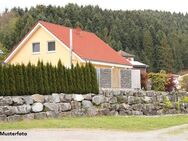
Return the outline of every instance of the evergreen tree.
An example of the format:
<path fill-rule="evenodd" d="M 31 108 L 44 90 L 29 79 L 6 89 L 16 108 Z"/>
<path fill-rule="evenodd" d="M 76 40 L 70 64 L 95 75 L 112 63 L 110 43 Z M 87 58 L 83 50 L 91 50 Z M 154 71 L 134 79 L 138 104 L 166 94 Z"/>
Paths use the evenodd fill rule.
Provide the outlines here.
<path fill-rule="evenodd" d="M 173 61 L 173 57 L 171 48 L 169 47 L 167 38 L 165 34 L 166 33 L 163 33 L 161 41 L 161 43 L 159 51 L 159 62 L 158 60 L 159 67 L 161 70 L 165 70 L 169 72 L 172 72 Z"/>
<path fill-rule="evenodd" d="M 9 79 L 8 86 L 9 84 L 10 95 L 15 95 L 16 93 L 16 85 L 14 73 L 14 65 L 8 65 L 7 71 Z"/>
<path fill-rule="evenodd" d="M 50 89 L 49 91 L 50 88 L 49 87 L 48 76 L 47 67 L 43 65 L 43 62 L 41 65 L 42 74 L 43 82 L 44 89 L 43 93 L 46 94 L 50 94 Z"/>
<path fill-rule="evenodd" d="M 52 81 L 51 79 L 52 87 L 52 92 L 57 92 L 57 84 L 56 86 L 57 81 L 56 74 L 56 69 L 58 68 L 54 67 L 51 66 L 51 72 L 52 78 L 51 76 Z"/>
<path fill-rule="evenodd" d="M 29 93 L 29 82 L 28 78 L 27 67 L 23 64 L 20 66 L 22 67 L 23 75 L 24 89 L 24 93 L 27 94 Z"/>
<path fill-rule="evenodd" d="M 26 71 L 27 71 L 28 81 L 27 79 L 28 83 L 28 94 L 34 94 L 35 92 L 35 88 L 34 79 L 33 72 L 34 70 L 30 62 L 27 66 Z"/>
<path fill-rule="evenodd" d="M 52 93 L 54 89 L 53 88 L 52 75 L 52 69 L 53 69 L 51 64 L 47 63 L 46 68 L 47 68 L 47 72 L 48 76 L 47 75 L 48 79 L 49 87 L 49 92 Z"/>
<path fill-rule="evenodd" d="M 153 59 L 153 45 L 152 38 L 151 34 L 149 30 L 145 30 L 143 36 L 143 41 L 144 53 L 145 57 L 144 55 L 144 61 L 148 66 L 149 64 L 149 69 L 152 70 L 153 64 L 152 65 Z"/>
<path fill-rule="evenodd" d="M 3 69 L 3 71 L 4 75 L 3 73 L 4 77 L 4 85 L 5 93 L 3 94 L 7 95 L 11 95 L 10 87 L 9 82 L 9 71 L 7 70 L 9 70 L 8 66 L 4 66 Z"/>
<path fill-rule="evenodd" d="M 42 71 L 43 63 L 39 61 L 38 61 L 36 69 L 37 69 L 37 79 L 36 77 L 38 86 L 38 91 L 40 94 L 44 94 L 44 84 Z"/>
<path fill-rule="evenodd" d="M 5 93 L 5 89 L 4 76 L 4 69 L 2 65 L 0 63 L 0 94 L 2 97 Z"/>
<path fill-rule="evenodd" d="M 91 82 L 92 86 L 91 84 L 92 88 L 91 86 L 91 92 L 98 94 L 99 90 L 99 88 L 97 80 L 97 76 L 95 67 L 90 63 L 89 64 L 90 72 Z"/>

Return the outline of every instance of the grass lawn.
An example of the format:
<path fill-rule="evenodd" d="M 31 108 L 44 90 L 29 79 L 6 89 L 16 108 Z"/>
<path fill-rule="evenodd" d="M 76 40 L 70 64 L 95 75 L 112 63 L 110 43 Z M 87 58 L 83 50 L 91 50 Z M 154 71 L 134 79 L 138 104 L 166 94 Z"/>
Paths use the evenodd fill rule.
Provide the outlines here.
<path fill-rule="evenodd" d="M 55 119 L 35 120 L 27 121 L 0 123 L 0 130 L 5 129 L 21 129 L 42 128 L 82 128 L 103 129 L 113 129 L 117 130 L 134 131 L 145 131 L 158 129 L 165 128 L 178 125 L 187 124 L 188 124 L 188 115 L 178 115 L 176 116 L 166 116 L 154 117 L 134 116 L 130 116 L 126 117 L 122 116 L 112 116 L 92 117 L 68 117 L 60 119 Z"/>

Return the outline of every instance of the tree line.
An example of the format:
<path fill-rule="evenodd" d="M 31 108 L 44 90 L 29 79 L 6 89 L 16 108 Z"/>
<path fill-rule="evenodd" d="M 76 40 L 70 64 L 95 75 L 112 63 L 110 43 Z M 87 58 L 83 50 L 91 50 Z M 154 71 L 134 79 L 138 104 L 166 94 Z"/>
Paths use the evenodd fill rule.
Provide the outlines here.
<path fill-rule="evenodd" d="M 8 95 L 12 96 L 15 95 L 28 95 L 37 93 L 42 94 L 60 93 L 76 93 L 80 94 L 93 93 L 98 93 L 98 86 L 97 82 L 96 71 L 92 64 L 87 62 L 85 66 L 81 66 L 77 65 L 70 68 L 66 68 L 62 65 L 61 61 L 59 61 L 57 67 L 53 66 L 49 63 L 48 62 L 45 66 L 42 61 L 41 63 L 40 60 L 37 65 L 38 66 L 35 66 L 30 63 L 27 66 L 23 65 L 0 65 L 0 94 L 1 96 Z"/>
<path fill-rule="evenodd" d="M 149 71 L 159 72 L 161 70 L 165 70 L 168 72 L 177 72 L 184 68 L 188 68 L 188 14 L 164 12 L 148 10 L 140 11 L 142 10 L 134 11 L 124 11 L 120 10 L 116 11 L 108 10 L 103 10 L 97 6 L 79 6 L 75 4 L 69 4 L 64 7 L 48 5 L 50 6 L 39 5 L 28 9 L 14 8 L 10 10 L 5 10 L 0 17 L 0 48 L 6 48 L 10 50 L 15 46 L 32 27 L 39 19 L 42 20 L 72 27 L 80 26 L 83 30 L 92 31 L 116 50 L 123 50 L 133 54 L 135 54 L 137 60 L 145 63 L 149 65 Z"/>

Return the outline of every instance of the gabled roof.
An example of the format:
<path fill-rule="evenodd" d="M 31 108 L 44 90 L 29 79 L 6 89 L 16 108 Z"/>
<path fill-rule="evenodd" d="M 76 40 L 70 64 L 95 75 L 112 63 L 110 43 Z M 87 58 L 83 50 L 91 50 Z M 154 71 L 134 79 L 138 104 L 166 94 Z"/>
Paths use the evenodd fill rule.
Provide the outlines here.
<path fill-rule="evenodd" d="M 121 65 L 132 66 L 128 60 L 123 57 L 114 50 L 107 44 L 99 38 L 93 33 L 80 30 L 76 29 L 71 30 L 73 31 L 73 52 L 77 55 L 82 59 L 86 61 L 93 61 L 107 63 L 117 64 Z M 57 38 L 64 44 L 68 47 L 69 47 L 70 37 L 70 28 L 64 26 L 51 23 L 42 21 L 39 21 L 34 27 L 35 29 L 35 26 L 40 25 L 44 27 L 46 29 Z M 23 38 L 22 42 L 24 40 Z"/>

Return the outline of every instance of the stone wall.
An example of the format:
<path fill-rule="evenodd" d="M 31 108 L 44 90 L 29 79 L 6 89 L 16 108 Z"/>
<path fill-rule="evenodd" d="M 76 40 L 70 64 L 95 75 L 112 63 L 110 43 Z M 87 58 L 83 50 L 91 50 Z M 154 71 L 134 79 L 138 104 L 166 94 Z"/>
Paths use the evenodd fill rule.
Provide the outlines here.
<path fill-rule="evenodd" d="M 188 96 L 188 92 L 184 92 L 173 94 L 175 93 L 170 93 L 149 91 L 145 92 L 146 91 L 116 91 L 102 90 L 99 95 L 93 94 L 80 95 L 78 94 L 57 94 L 55 93 L 51 95 L 42 95 L 36 94 L 29 96 L 23 96 L 9 97 L 11 96 L 0 97 L 0 121 L 16 121 L 26 119 L 34 119 L 55 118 L 69 116 L 86 116 L 109 115 L 156 115 L 167 114 L 188 113 L 188 103 L 178 102 L 176 101 L 182 101 L 182 97 Z M 169 102 L 164 100 L 169 99 Z"/>

